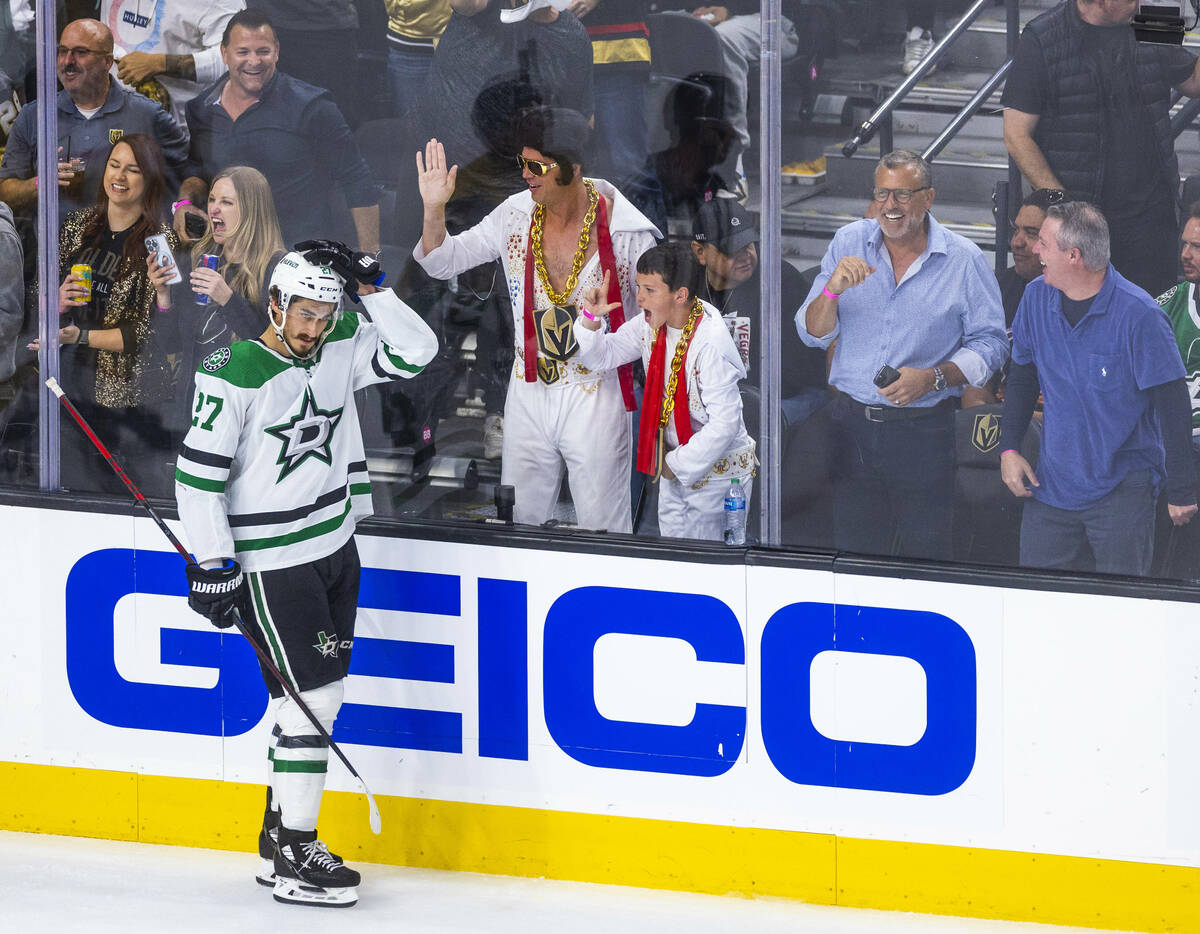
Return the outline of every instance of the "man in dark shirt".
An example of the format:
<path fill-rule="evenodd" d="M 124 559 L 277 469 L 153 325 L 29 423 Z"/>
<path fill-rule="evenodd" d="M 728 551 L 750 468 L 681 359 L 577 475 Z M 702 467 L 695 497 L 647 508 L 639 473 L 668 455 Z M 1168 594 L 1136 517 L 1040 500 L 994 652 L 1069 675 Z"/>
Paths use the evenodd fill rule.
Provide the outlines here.
<path fill-rule="evenodd" d="M 516 7 L 504 0 L 450 0 L 452 14 L 436 48 L 419 118 L 424 131 L 421 139 L 435 138 L 444 145 L 447 163 L 459 165 L 454 199 L 447 207 L 447 219 L 452 231 L 472 226 L 508 196 L 526 189 L 514 157 L 521 149 L 514 138 L 520 113 L 539 105 L 569 108 L 590 119 L 594 111 L 592 45 L 585 28 L 567 8 L 569 0 L 533 0 Z"/>
<path fill-rule="evenodd" d="M 696 294 L 718 309 L 731 332 L 747 371 L 746 383 L 761 388 L 761 336 L 760 273 L 757 246 L 759 238 L 752 216 L 732 198 L 718 198 L 701 205 L 693 224 L 692 249 L 704 271 L 704 279 Z M 789 316 L 806 298 L 808 287 L 801 273 L 785 261 L 781 268 L 781 308 L 786 312 L 781 321 L 781 401 L 785 423 L 794 423 L 802 420 L 829 398 L 825 374 L 825 353 L 807 346 L 800 339 Z"/>
<path fill-rule="evenodd" d="M 1176 258 L 1178 165 L 1166 124 L 1172 86 L 1187 96 L 1200 96 L 1200 68 L 1195 57 L 1181 47 L 1137 42 L 1130 25 L 1138 0 L 1070 0 L 1032 20 L 1022 36 L 1002 97 L 1006 147 L 1033 187 L 1068 191 L 1067 198 L 1099 204 L 1113 233 L 1112 263 L 1122 274 L 1155 296 L 1176 281 Z"/>
<path fill-rule="evenodd" d="M 267 16 L 259 10 L 247 10 L 237 13 L 228 23 L 220 48 L 229 73 L 188 103 L 187 113 L 191 135 L 190 174 L 180 189 L 180 200 L 173 205 L 174 226 L 181 239 L 188 240 L 184 226 L 185 213 L 204 211 L 209 179 L 229 165 L 248 165 L 261 171 L 270 183 L 283 237 L 287 244 L 324 236 L 333 228 L 330 194 L 335 184 L 340 186 L 349 205 L 361 250 L 379 250 L 378 191 L 350 130 L 329 93 L 277 70 L 279 44 Z"/>

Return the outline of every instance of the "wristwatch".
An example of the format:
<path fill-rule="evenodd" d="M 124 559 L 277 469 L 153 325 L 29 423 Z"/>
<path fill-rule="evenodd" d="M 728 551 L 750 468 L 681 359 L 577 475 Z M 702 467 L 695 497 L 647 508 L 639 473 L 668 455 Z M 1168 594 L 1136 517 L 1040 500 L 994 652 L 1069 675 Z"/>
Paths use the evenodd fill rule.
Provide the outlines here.
<path fill-rule="evenodd" d="M 90 331 L 87 329 L 80 329 L 77 340 L 77 344 L 81 346 L 89 346 L 90 336 Z"/>
<path fill-rule="evenodd" d="M 939 392 L 947 388 L 947 381 L 944 373 L 940 366 L 933 367 L 934 381 L 933 390 Z"/>

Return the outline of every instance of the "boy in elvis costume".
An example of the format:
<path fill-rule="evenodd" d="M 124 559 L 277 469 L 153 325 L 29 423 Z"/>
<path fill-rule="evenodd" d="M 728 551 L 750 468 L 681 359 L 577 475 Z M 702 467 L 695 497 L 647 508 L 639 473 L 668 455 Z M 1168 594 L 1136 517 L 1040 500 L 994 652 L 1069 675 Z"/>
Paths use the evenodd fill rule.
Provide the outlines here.
<path fill-rule="evenodd" d="M 581 364 L 597 370 L 609 370 L 640 358 L 644 363 L 646 378 L 639 428 L 637 469 L 659 483 L 659 526 L 662 536 L 722 540 L 724 529 L 723 501 L 731 479 L 738 478 L 748 500 L 755 470 L 755 444 L 744 427 L 738 381 L 746 376 L 741 357 L 717 309 L 694 296 L 699 267 L 687 243 L 664 243 L 647 250 L 637 261 L 637 305 L 642 312 L 611 332 L 604 331 L 605 318 L 616 305 L 605 301 L 609 282 L 586 291 L 577 329 Z"/>

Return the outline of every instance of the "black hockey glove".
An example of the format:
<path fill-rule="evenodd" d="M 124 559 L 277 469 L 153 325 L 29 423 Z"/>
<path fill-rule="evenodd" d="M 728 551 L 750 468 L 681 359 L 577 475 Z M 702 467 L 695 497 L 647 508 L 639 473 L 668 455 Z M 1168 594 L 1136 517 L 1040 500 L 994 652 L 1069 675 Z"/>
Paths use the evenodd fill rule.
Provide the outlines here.
<path fill-rule="evenodd" d="M 322 265 L 327 265 L 344 280 L 344 291 L 352 301 L 358 302 L 357 283 L 379 286 L 385 278 L 380 265 L 373 255 L 352 250 L 346 245 L 338 241 L 318 239 L 304 241 L 295 245 L 295 249 L 300 252 L 310 262 Z"/>
<path fill-rule="evenodd" d="M 228 566 L 206 570 L 198 564 L 188 564 L 186 571 L 189 584 L 188 602 L 191 609 L 207 618 L 218 628 L 225 629 L 234 625 L 234 611 L 246 586 L 241 567 L 236 561 L 232 561 Z"/>

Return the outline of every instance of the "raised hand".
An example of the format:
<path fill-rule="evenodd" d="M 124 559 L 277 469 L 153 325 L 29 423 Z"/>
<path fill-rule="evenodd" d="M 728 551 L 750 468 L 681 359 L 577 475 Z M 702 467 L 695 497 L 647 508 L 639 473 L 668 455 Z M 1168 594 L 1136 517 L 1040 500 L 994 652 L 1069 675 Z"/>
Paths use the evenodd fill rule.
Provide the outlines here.
<path fill-rule="evenodd" d="M 443 144 L 431 138 L 426 145 L 424 155 L 418 151 L 416 156 L 419 190 L 425 207 L 442 207 L 449 201 L 454 192 L 458 166 L 454 165 L 447 170 L 445 153 Z"/>
<path fill-rule="evenodd" d="M 585 290 L 582 295 L 581 309 L 585 309 L 591 314 L 597 317 L 606 317 L 612 311 L 621 306 L 621 302 L 609 303 L 605 300 L 609 294 L 610 282 L 610 272 L 606 270 L 603 276 L 602 286 L 594 287 Z M 595 329 L 599 327 L 599 322 L 591 322 L 584 318 L 584 323 Z"/>
<path fill-rule="evenodd" d="M 839 295 L 848 289 L 860 284 L 870 275 L 874 273 L 876 268 L 859 257 L 848 256 L 840 260 L 829 279 L 826 287 L 829 291 Z"/>

